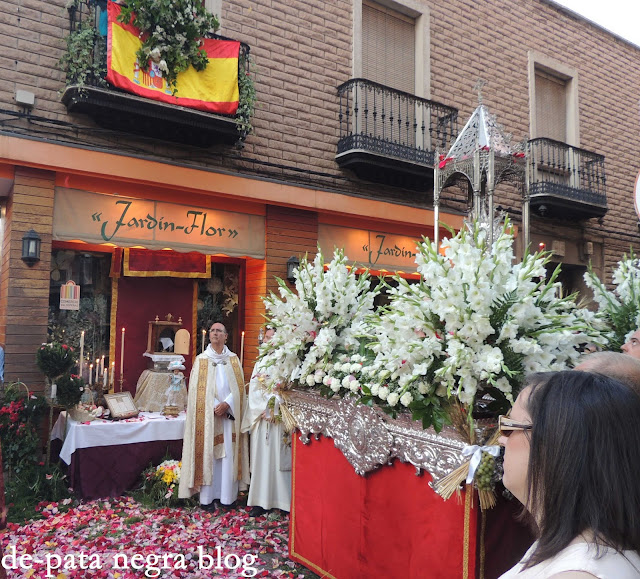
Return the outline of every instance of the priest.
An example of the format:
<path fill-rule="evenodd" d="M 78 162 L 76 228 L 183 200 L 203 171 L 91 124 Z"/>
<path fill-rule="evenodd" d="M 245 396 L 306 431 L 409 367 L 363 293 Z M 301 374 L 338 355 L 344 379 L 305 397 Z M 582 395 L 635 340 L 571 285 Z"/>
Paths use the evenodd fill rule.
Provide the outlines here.
<path fill-rule="evenodd" d="M 254 369 L 249 387 L 248 401 L 243 420 L 242 432 L 250 432 L 251 458 L 251 479 L 248 496 L 247 505 L 251 507 L 250 516 L 254 517 L 263 514 L 265 510 L 276 508 L 289 512 L 291 500 L 291 435 L 284 430 L 279 410 L 280 398 L 277 393 L 269 394 L 263 388 L 265 374 L 269 370 L 261 368 L 258 363 Z M 265 333 L 265 340 L 271 340 L 275 331 L 269 327 Z"/>
<path fill-rule="evenodd" d="M 246 399 L 243 375 L 237 356 L 229 350 L 226 344 L 228 336 L 225 326 L 221 323 L 213 323 L 209 331 L 210 344 L 205 351 L 196 358 L 190 376 L 179 491 L 179 498 L 188 498 L 200 492 L 199 500 L 202 506 L 209 509 L 214 508 L 214 500 L 226 505 L 234 506 L 240 490 L 245 489 L 249 479 L 248 447 L 246 434 L 241 434 L 242 414 Z"/>

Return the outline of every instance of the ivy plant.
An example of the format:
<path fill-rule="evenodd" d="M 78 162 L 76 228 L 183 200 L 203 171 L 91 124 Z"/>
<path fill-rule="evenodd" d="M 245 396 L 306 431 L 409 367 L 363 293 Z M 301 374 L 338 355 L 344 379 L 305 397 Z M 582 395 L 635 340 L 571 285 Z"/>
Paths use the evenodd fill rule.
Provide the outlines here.
<path fill-rule="evenodd" d="M 237 129 L 240 135 L 240 139 L 243 140 L 251 133 L 253 129 L 251 121 L 254 112 L 256 99 L 256 92 L 252 74 L 253 63 L 248 53 L 241 50 L 240 52 L 238 78 L 239 98 L 239 103 L 236 116 Z"/>

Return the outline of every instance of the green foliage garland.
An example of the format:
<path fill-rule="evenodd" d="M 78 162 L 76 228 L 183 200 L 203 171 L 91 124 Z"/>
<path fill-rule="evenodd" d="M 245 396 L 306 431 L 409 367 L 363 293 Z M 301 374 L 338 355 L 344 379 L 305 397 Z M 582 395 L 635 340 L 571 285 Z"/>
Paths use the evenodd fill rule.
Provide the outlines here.
<path fill-rule="evenodd" d="M 239 103 L 236 116 L 237 129 L 240 135 L 240 139 L 243 140 L 254 130 L 251 121 L 254 113 L 256 98 L 256 91 L 252 75 L 253 71 L 253 62 L 248 53 L 244 53 L 241 49 L 239 60 L 238 80 L 239 96 Z"/>
<path fill-rule="evenodd" d="M 149 61 L 157 62 L 174 94 L 177 92 L 176 85 L 177 76 L 191 65 L 197 71 L 203 71 L 209 62 L 206 53 L 202 47 L 202 38 L 218 29 L 219 23 L 217 17 L 206 10 L 204 3 L 197 0 L 128 0 L 127 5 L 122 7 L 119 21 L 133 24 L 144 33 L 142 47 L 136 52 L 141 69 L 148 70 Z"/>
<path fill-rule="evenodd" d="M 104 39 L 99 35 L 98 31 L 91 21 L 87 20 L 79 23 L 77 28 L 70 33 L 65 39 L 67 47 L 59 62 L 61 69 L 66 73 L 67 85 L 75 84 L 82 86 L 89 84 L 98 84 L 102 86 L 107 86 L 104 78 L 106 74 L 106 60 L 103 56 L 105 49 Z"/>

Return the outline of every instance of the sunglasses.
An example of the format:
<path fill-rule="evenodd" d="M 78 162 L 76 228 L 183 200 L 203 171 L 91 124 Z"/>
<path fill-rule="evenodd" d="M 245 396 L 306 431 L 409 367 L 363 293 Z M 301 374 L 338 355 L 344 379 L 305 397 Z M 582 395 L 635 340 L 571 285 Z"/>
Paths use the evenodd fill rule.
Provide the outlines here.
<path fill-rule="evenodd" d="M 515 431 L 524 431 L 532 429 L 532 424 L 525 424 L 513 421 L 508 416 L 504 415 L 500 415 L 498 418 L 498 429 L 501 436 L 508 437 Z"/>

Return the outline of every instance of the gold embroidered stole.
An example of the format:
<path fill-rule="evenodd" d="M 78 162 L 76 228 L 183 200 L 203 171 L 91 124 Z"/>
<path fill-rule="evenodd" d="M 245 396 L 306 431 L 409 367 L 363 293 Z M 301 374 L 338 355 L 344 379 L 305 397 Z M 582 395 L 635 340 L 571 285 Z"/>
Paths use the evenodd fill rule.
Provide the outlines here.
<path fill-rule="evenodd" d="M 194 454 L 194 488 L 198 488 L 202 486 L 203 476 L 203 462 L 206 414 L 206 394 L 209 364 L 207 359 L 204 360 L 200 359 L 199 364 L 196 398 L 195 423 Z"/>
<path fill-rule="evenodd" d="M 242 419 L 242 413 L 244 410 L 247 390 L 244 383 L 244 375 L 237 356 L 232 356 L 230 360 L 234 373 L 236 379 L 239 399 L 239 408 L 236 412 L 237 416 L 234 425 L 234 439 L 238 439 L 239 443 L 237 446 L 237 480 L 242 480 L 243 476 L 243 470 L 242 466 L 243 462 L 243 445 L 241 440 L 239 440 L 240 434 L 240 430 Z"/>

